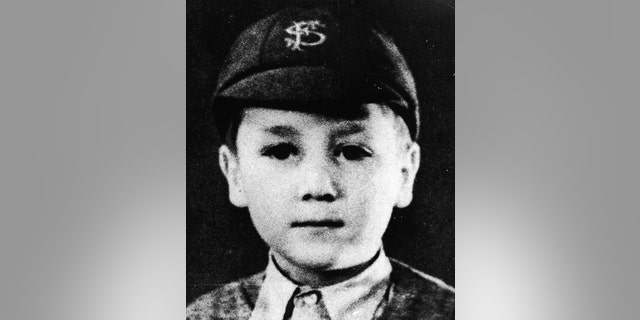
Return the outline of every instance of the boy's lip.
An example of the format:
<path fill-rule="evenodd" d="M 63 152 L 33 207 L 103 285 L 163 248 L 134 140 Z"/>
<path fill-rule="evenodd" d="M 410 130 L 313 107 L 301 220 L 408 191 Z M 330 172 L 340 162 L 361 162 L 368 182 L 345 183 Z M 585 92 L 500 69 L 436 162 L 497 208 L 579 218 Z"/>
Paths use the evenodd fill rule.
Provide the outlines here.
<path fill-rule="evenodd" d="M 296 228 L 339 228 L 344 226 L 344 221 L 336 219 L 326 219 L 322 220 L 309 220 L 295 221 L 291 223 L 291 227 Z"/>

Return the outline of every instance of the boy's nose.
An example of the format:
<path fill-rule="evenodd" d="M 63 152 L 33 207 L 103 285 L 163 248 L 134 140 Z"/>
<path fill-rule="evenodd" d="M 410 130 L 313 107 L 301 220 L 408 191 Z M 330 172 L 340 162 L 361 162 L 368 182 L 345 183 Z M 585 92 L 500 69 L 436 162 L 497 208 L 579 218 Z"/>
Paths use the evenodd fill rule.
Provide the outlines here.
<path fill-rule="evenodd" d="M 329 160 L 323 159 L 319 159 L 312 161 L 308 161 L 308 163 L 300 168 L 301 172 L 301 176 L 299 188 L 299 196 L 302 201 L 319 201 L 332 202 L 340 197 L 340 191 L 334 178 L 336 173 Z"/>

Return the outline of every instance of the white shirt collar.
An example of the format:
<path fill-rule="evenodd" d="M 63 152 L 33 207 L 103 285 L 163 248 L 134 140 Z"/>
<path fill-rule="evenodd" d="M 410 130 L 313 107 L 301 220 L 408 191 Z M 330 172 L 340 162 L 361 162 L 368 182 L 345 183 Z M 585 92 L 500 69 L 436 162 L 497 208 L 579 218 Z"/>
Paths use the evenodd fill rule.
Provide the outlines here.
<path fill-rule="evenodd" d="M 391 270 L 391 265 L 382 248 L 379 255 L 372 265 L 354 277 L 339 283 L 330 286 L 318 288 L 322 294 L 324 304 L 332 320 L 371 320 L 387 289 Z M 281 320 L 285 312 L 286 306 L 297 285 L 289 280 L 278 269 L 270 258 L 266 271 L 266 276 L 250 320 L 261 320 L 274 319 Z"/>

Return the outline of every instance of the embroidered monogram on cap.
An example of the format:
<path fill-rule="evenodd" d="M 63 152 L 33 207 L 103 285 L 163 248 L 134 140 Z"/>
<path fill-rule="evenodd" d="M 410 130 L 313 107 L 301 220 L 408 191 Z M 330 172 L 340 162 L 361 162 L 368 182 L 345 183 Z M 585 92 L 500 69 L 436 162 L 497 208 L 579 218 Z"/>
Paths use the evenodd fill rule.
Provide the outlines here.
<path fill-rule="evenodd" d="M 326 27 L 320 21 L 316 20 L 293 22 L 293 25 L 284 30 L 289 34 L 295 36 L 295 38 L 285 38 L 286 46 L 287 48 L 291 48 L 292 51 L 303 51 L 302 46 L 316 46 L 322 44 L 326 39 L 326 35 L 317 31 L 318 27 Z"/>

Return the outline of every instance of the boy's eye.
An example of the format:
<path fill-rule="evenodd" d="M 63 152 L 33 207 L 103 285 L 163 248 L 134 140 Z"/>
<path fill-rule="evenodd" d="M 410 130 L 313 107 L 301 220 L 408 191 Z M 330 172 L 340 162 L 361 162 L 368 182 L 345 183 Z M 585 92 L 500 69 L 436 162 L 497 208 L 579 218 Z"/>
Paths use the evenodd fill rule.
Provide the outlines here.
<path fill-rule="evenodd" d="M 262 153 L 265 157 L 266 156 L 274 158 L 278 160 L 287 160 L 290 156 L 298 154 L 298 150 L 294 145 L 282 143 L 268 148 Z"/>
<path fill-rule="evenodd" d="M 341 155 L 347 160 L 352 161 L 361 160 L 367 157 L 371 157 L 371 153 L 364 148 L 359 146 L 351 145 L 346 145 L 336 150 L 335 155 L 337 157 Z"/>

